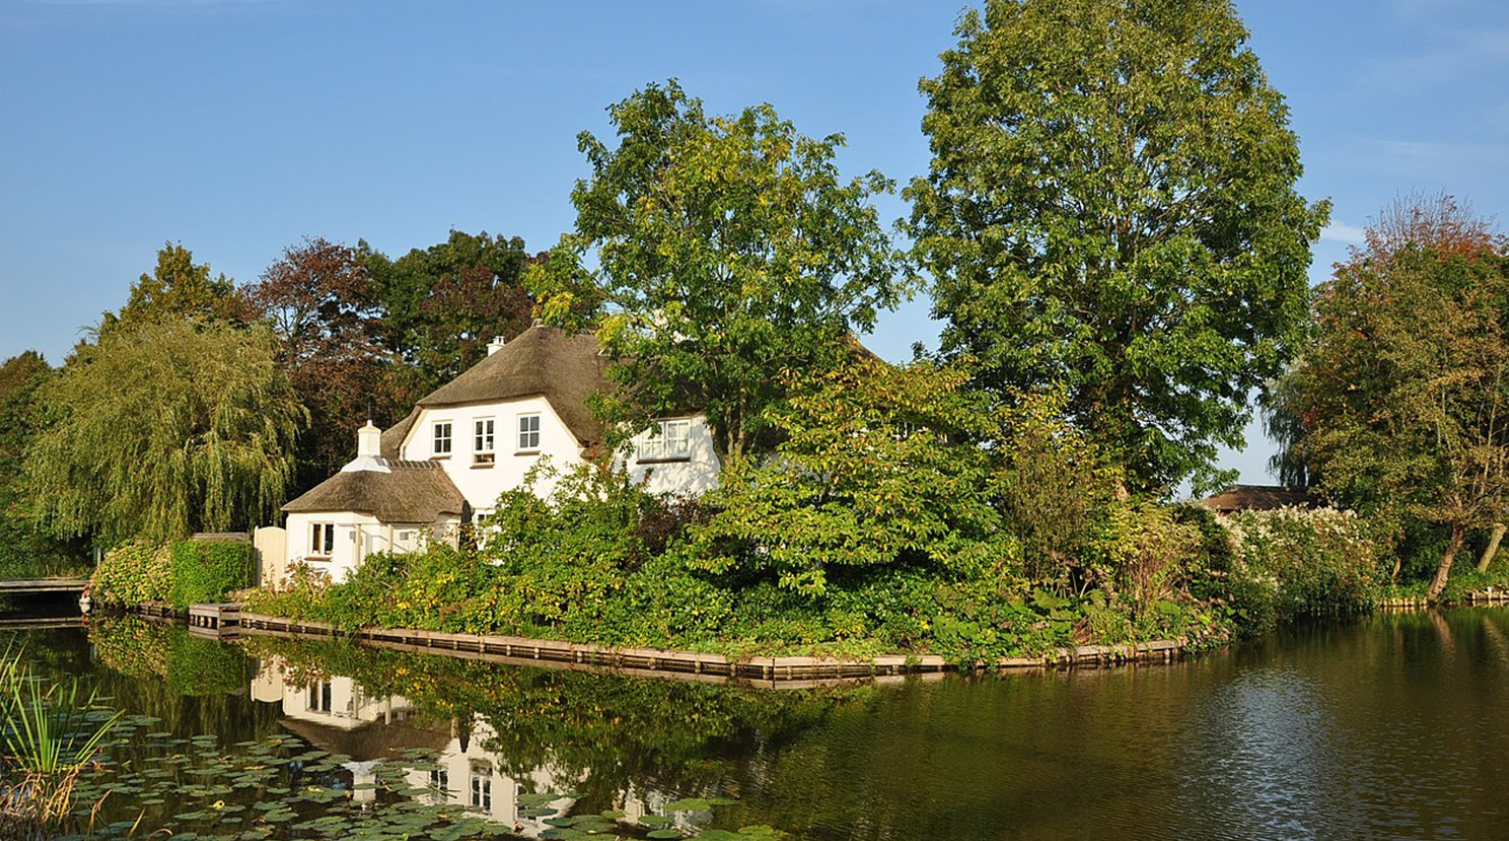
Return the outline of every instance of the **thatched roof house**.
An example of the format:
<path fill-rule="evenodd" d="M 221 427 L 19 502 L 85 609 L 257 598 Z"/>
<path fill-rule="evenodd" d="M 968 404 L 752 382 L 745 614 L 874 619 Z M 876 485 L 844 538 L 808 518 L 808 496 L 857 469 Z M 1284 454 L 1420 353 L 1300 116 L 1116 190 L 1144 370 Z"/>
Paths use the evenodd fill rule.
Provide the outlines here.
<path fill-rule="evenodd" d="M 506 403 L 532 397 L 545 398 L 582 447 L 603 441 L 603 426 L 592 415 L 587 402 L 593 395 L 608 390 L 606 374 L 609 359 L 601 353 L 596 338 L 590 334 L 569 335 L 559 329 L 537 326 L 529 329 L 493 352 L 457 377 L 420 400 L 415 411 L 469 405 Z"/>
<path fill-rule="evenodd" d="M 610 363 L 591 334 L 571 335 L 553 327 L 533 326 L 509 342 L 500 338 L 488 346 L 489 355 L 452 380 L 421 399 L 407 417 L 384 432 L 369 424 L 358 433 L 358 456 L 338 473 L 283 508 L 288 515 L 286 554 L 288 561 L 304 561 L 340 580 L 374 551 L 414 551 L 433 539 L 453 540 L 461 526 L 494 509 L 503 493 L 524 486 L 542 461 L 563 472 L 599 456 L 606 430 L 591 412 L 591 398 L 612 388 L 606 372 Z M 615 464 L 654 492 L 699 493 L 717 484 L 719 464 L 702 412 L 691 409 L 656 421 Z M 536 493 L 549 494 L 552 480 L 545 479 L 532 486 Z"/>

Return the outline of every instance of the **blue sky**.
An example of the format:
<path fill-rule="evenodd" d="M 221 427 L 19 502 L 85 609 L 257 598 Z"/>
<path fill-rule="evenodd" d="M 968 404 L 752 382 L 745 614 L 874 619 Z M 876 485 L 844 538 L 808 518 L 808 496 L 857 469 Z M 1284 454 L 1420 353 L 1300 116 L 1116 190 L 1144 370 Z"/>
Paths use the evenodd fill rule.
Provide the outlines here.
<path fill-rule="evenodd" d="M 118 308 L 165 241 L 181 242 L 202 261 L 242 282 L 252 281 L 288 245 L 307 235 L 354 243 L 360 237 L 393 256 L 441 241 L 451 228 L 520 236 L 542 250 L 573 224 L 568 191 L 587 169 L 573 138 L 583 129 L 606 133 L 604 108 L 649 81 L 676 77 L 716 113 L 768 101 L 809 136 L 843 132 L 849 141 L 840 163 L 851 175 L 874 168 L 902 182 L 927 170 L 917 79 L 935 73 L 964 0 L 728 0 L 545 3 L 298 0 L 0 0 L 0 359 L 35 348 L 55 364 L 103 310 Z M 1237 4 L 1273 85 L 1288 96 L 1306 167 L 1302 193 L 1334 201 L 1333 225 L 1317 245 L 1312 277 L 1321 280 L 1376 211 L 1403 192 L 1446 190 L 1503 220 L 1509 194 L 1509 4 L 1478 0 L 1241 0 Z M 867 343 L 889 359 L 907 359 L 912 343 L 937 340 L 925 297 L 888 316 Z M 1225 457 L 1250 482 L 1263 482 L 1269 444 L 1250 433 L 1249 449 Z M 881 205 L 889 218 L 907 211 L 894 197 Z"/>

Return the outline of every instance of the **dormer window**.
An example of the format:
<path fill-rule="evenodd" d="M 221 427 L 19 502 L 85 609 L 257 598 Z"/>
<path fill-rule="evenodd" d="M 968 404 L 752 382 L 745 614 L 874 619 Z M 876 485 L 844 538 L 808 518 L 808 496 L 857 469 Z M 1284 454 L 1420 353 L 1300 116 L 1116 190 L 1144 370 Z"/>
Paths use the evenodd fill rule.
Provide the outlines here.
<path fill-rule="evenodd" d="M 540 445 L 540 415 L 537 413 L 518 416 L 518 451 L 525 454 L 538 452 Z"/>
<path fill-rule="evenodd" d="M 691 451 L 690 428 L 691 423 L 689 419 L 660 421 L 640 436 L 637 449 L 640 462 L 673 461 L 682 461 L 690 459 Z"/>
<path fill-rule="evenodd" d="M 452 423 L 448 421 L 438 421 L 433 426 L 432 457 L 448 457 L 452 451 Z"/>
<path fill-rule="evenodd" d="M 491 418 L 477 419 L 474 424 L 474 440 L 473 445 L 474 466 L 491 466 L 495 460 L 495 420 Z"/>

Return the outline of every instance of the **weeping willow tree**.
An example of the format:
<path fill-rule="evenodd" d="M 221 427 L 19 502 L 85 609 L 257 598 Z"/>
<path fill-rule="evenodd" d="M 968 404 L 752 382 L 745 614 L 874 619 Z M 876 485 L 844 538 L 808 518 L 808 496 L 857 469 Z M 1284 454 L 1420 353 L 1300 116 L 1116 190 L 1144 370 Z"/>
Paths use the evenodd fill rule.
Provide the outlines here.
<path fill-rule="evenodd" d="M 195 531 L 220 531 L 251 526 L 276 514 L 292 471 L 295 436 L 308 417 L 274 360 L 275 339 L 265 326 L 240 327 L 182 319 L 155 323 L 122 324 L 100 335 L 98 344 L 82 344 L 62 371 L 43 388 L 41 401 L 48 415 L 45 428 L 26 450 L 25 480 L 32 517 L 59 537 L 94 536 L 109 544 L 132 537 L 160 541 L 179 539 Z"/>

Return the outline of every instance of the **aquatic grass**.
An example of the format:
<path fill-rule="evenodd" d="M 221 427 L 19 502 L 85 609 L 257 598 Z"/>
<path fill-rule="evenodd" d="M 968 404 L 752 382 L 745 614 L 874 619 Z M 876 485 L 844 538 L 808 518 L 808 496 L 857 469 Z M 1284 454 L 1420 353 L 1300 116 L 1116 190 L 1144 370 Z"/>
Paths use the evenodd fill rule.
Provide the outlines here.
<path fill-rule="evenodd" d="M 122 713 L 98 708 L 96 694 L 84 694 L 78 681 L 49 684 L 32 674 L 19 648 L 8 647 L 0 656 L 0 727 L 3 731 L 4 756 L 0 758 L 0 828 L 17 837 L 44 837 L 45 828 L 64 822 L 72 812 L 74 790 L 80 774 L 102 747 Z"/>

